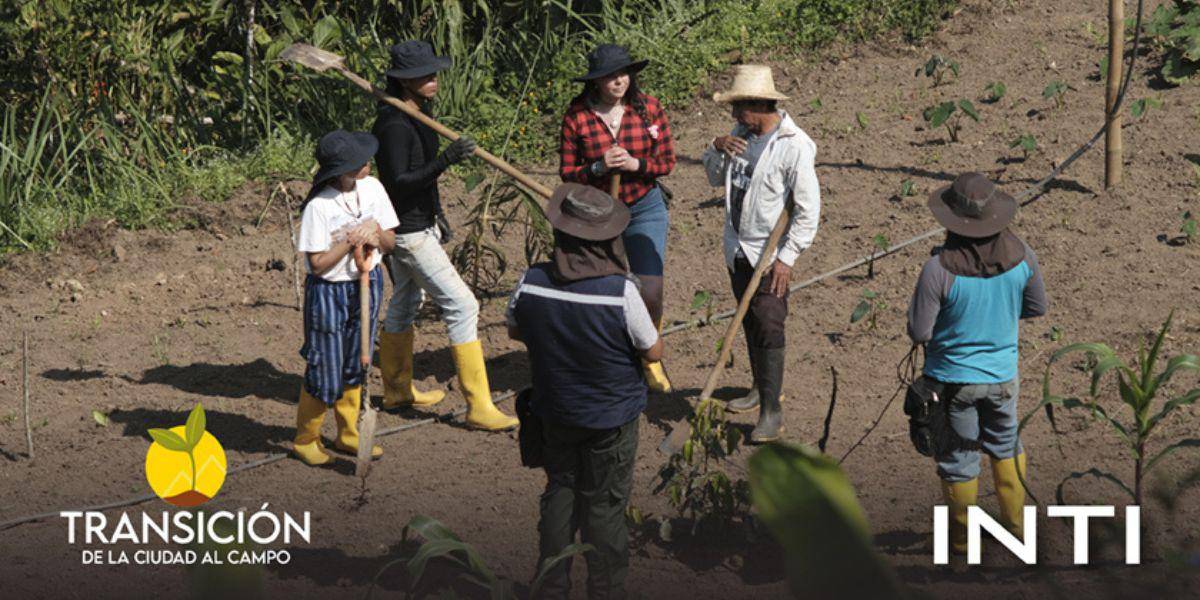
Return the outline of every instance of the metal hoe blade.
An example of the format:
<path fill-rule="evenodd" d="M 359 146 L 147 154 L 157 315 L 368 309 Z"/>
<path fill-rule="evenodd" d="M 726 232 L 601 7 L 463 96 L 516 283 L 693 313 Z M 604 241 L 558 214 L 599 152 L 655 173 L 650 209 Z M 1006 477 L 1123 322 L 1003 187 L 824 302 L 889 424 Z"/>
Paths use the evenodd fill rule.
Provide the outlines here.
<path fill-rule="evenodd" d="M 295 43 L 284 50 L 280 55 L 281 59 L 297 63 L 320 72 L 333 68 L 340 68 L 344 66 L 344 58 L 336 54 L 305 43 Z"/>

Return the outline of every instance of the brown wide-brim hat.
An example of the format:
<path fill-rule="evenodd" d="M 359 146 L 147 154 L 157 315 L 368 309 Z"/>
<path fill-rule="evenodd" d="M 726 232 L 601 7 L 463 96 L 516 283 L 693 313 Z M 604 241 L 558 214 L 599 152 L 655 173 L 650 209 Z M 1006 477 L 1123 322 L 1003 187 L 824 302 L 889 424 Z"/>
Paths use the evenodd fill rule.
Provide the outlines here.
<path fill-rule="evenodd" d="M 584 240 L 599 241 L 609 240 L 621 236 L 630 221 L 630 214 L 627 207 L 607 193 L 590 186 L 574 183 L 564 183 L 557 188 L 549 201 L 546 211 L 546 217 L 555 229 Z"/>
<path fill-rule="evenodd" d="M 1012 196 L 1000 190 L 983 174 L 975 172 L 960 174 L 951 185 L 941 187 L 930 194 L 928 205 L 936 220 L 949 231 L 966 237 L 979 238 L 989 237 L 1001 232 L 1015 217 L 1018 205 Z"/>
<path fill-rule="evenodd" d="M 788 96 L 778 92 L 774 84 L 772 71 L 770 67 L 765 65 L 740 65 L 735 67 L 733 83 L 728 91 L 713 93 L 713 101 L 721 103 L 730 103 L 745 100 L 787 100 Z"/>

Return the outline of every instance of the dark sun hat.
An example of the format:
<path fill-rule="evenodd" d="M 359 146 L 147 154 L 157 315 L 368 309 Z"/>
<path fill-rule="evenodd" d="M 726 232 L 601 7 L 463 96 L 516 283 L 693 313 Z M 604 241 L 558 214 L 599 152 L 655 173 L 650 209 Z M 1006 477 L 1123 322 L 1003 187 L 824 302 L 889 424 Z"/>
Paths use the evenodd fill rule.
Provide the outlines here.
<path fill-rule="evenodd" d="M 958 176 L 951 185 L 937 189 L 929 197 L 928 206 L 938 222 L 951 232 L 967 237 L 978 238 L 988 237 L 999 233 L 1014 219 L 1017 209 L 1017 204 L 1014 198 L 998 189 L 986 176 L 977 172 L 968 172 Z"/>
<path fill-rule="evenodd" d="M 555 229 L 584 240 L 599 241 L 609 240 L 621 236 L 630 221 L 630 215 L 627 207 L 623 203 L 615 201 L 610 195 L 594 187 L 575 183 L 564 183 L 557 188 L 549 201 L 546 213 L 547 218 Z"/>
<path fill-rule="evenodd" d="M 350 132 L 339 129 L 327 134 L 320 139 L 316 147 L 315 156 L 320 166 L 313 180 L 313 185 L 316 186 L 332 178 L 358 170 L 372 159 L 378 148 L 378 142 L 373 134 L 362 132 Z"/>
<path fill-rule="evenodd" d="M 415 40 L 410 40 L 392 46 L 389 51 L 391 62 L 385 76 L 400 79 L 412 79 L 426 76 L 450 67 L 452 63 L 452 59 L 448 57 L 435 55 L 432 46 L 427 42 Z"/>
<path fill-rule="evenodd" d="M 648 60 L 634 61 L 630 56 L 627 49 L 621 46 L 613 44 L 602 44 L 596 48 L 587 56 L 588 66 L 588 73 L 573 79 L 577 82 L 584 82 L 600 78 L 622 70 L 632 74 L 640 71 L 648 64 Z"/>

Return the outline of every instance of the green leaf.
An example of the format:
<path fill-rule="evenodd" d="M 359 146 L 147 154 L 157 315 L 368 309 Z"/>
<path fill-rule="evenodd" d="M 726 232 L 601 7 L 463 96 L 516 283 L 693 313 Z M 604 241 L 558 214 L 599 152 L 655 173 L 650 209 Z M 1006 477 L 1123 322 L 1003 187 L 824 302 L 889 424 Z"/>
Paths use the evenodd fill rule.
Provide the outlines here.
<path fill-rule="evenodd" d="M 1182 396 L 1170 400 L 1164 403 L 1163 408 L 1156 414 L 1147 421 L 1147 433 L 1155 428 L 1159 423 L 1173 412 L 1177 408 L 1194 404 L 1200 397 L 1200 387 L 1189 391 Z"/>
<path fill-rule="evenodd" d="M 91 413 L 92 417 L 97 424 L 101 426 L 107 426 L 111 423 L 108 415 L 98 410 L 92 410 Z"/>
<path fill-rule="evenodd" d="M 416 534 L 428 541 L 444 539 L 462 541 L 459 537 L 451 531 L 448 527 L 438 520 L 424 515 L 416 515 L 407 523 L 404 529 L 405 538 L 410 532 Z"/>
<path fill-rule="evenodd" d="M 938 105 L 926 108 L 923 114 L 926 121 L 929 122 L 931 128 L 941 127 L 957 108 L 953 102 L 945 102 Z"/>
<path fill-rule="evenodd" d="M 859 321 L 868 314 L 871 308 L 871 303 L 866 300 L 861 300 L 850 315 L 850 323 L 853 324 Z"/>
<path fill-rule="evenodd" d="M 316 23 L 313 29 L 312 41 L 313 45 L 319 48 L 325 48 L 333 42 L 337 41 L 341 36 L 341 28 L 336 17 L 331 14 L 326 16 Z"/>
<path fill-rule="evenodd" d="M 1072 480 L 1079 479 L 1090 476 L 1099 479 L 1109 481 L 1117 485 L 1128 494 L 1132 498 L 1136 497 L 1133 491 L 1122 481 L 1114 475 L 1096 468 L 1092 468 L 1082 472 L 1072 472 L 1056 486 L 1056 503 L 1059 505 L 1067 505 L 1072 503 L 1066 500 L 1063 493 L 1065 485 Z"/>
<path fill-rule="evenodd" d="M 1066 91 L 1066 86 L 1062 81 L 1053 81 L 1044 88 L 1043 93 L 1043 98 L 1049 99 Z"/>
<path fill-rule="evenodd" d="M 1160 460 L 1168 456 L 1178 450 L 1184 448 L 1200 448 L 1200 439 L 1194 438 L 1188 438 L 1172 444 L 1147 461 L 1143 471 L 1143 475 L 1149 472 L 1153 469 Z"/>
<path fill-rule="evenodd" d="M 887 251 L 890 247 L 890 241 L 886 235 L 882 234 L 876 234 L 872 239 L 873 245 L 881 251 Z"/>
<path fill-rule="evenodd" d="M 861 112 L 856 112 L 856 120 L 859 126 L 862 130 L 866 130 L 869 126 L 869 122 L 865 114 Z"/>
<path fill-rule="evenodd" d="M 705 306 L 711 302 L 712 298 L 711 293 L 705 290 L 694 292 L 694 295 L 690 305 L 691 310 L 697 310 Z"/>
<path fill-rule="evenodd" d="M 960 99 L 958 103 L 959 108 L 972 119 L 977 122 L 980 120 L 979 114 L 972 103 L 966 99 Z"/>
<path fill-rule="evenodd" d="M 878 293 L 874 291 L 870 290 L 864 290 L 861 295 L 863 299 L 872 300 L 878 297 Z"/>
<path fill-rule="evenodd" d="M 484 181 L 485 175 L 481 172 L 474 172 L 464 177 L 464 185 L 467 192 L 473 192 L 478 186 L 478 185 Z"/>
<path fill-rule="evenodd" d="M 913 181 L 908 179 L 906 179 L 901 182 L 900 195 L 903 197 L 909 197 L 915 195 L 915 185 Z"/>
<path fill-rule="evenodd" d="M 189 449 L 195 448 L 202 438 L 205 432 L 206 424 L 206 417 L 201 403 L 197 405 L 190 413 L 185 426 L 186 442 Z"/>
<path fill-rule="evenodd" d="M 809 108 L 814 111 L 820 110 L 823 106 L 821 98 L 817 97 L 812 100 L 808 103 Z"/>
<path fill-rule="evenodd" d="M 997 102 L 1005 96 L 1007 90 L 1006 85 L 1002 82 L 996 81 L 998 82 L 993 82 L 986 87 L 984 91 L 988 93 L 988 100 L 991 102 Z"/>
<path fill-rule="evenodd" d="M 843 597 L 852 589 L 856 597 L 893 598 L 901 595 L 895 575 L 873 548 L 870 528 L 852 486 L 833 459 L 805 446 L 774 443 L 759 449 L 749 460 L 749 481 L 754 508 L 773 536 L 784 547 L 786 567 L 793 595 L 797 597 Z"/>
<path fill-rule="evenodd" d="M 224 62 L 231 64 L 240 65 L 243 63 L 243 58 L 241 55 L 228 51 L 219 51 L 212 54 L 212 59 Z"/>
<path fill-rule="evenodd" d="M 421 545 L 412 558 L 408 561 L 407 566 L 411 580 L 411 587 L 416 588 L 423 576 L 428 561 L 435 558 L 441 558 L 449 560 L 466 569 L 469 565 L 453 553 L 458 552 L 465 552 L 469 549 L 468 545 L 460 541 L 451 539 L 437 539 L 428 541 Z"/>
<path fill-rule="evenodd" d="M 594 546 L 588 544 L 576 543 L 568 546 L 560 553 L 552 557 L 547 558 L 540 567 L 537 575 L 530 587 L 529 593 L 529 597 L 534 598 L 540 597 L 538 593 L 543 585 L 545 576 L 557 565 L 575 556 L 584 554 L 594 550 Z"/>
<path fill-rule="evenodd" d="M 175 433 L 166 429 L 156 428 L 148 429 L 148 433 L 156 443 L 168 450 L 179 452 L 188 452 L 189 448 L 185 440 Z"/>

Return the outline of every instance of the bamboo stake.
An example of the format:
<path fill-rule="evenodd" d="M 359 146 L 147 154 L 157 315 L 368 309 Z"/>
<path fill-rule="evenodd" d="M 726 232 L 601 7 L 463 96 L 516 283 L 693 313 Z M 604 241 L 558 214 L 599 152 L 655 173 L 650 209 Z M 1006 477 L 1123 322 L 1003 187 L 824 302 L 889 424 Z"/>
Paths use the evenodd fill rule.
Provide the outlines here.
<path fill-rule="evenodd" d="M 27 442 L 28 456 L 32 460 L 34 456 L 34 451 L 30 421 L 30 399 L 28 373 L 28 345 L 29 337 L 26 330 L 23 334 L 22 369 L 23 404 L 24 422 Z"/>
<path fill-rule="evenodd" d="M 1109 189 L 1121 183 L 1123 166 L 1122 161 L 1123 150 L 1121 124 L 1121 118 L 1116 105 L 1120 89 L 1122 74 L 1124 27 L 1124 7 L 1123 0 L 1109 0 L 1109 61 L 1107 77 L 1106 104 L 1106 119 L 1108 124 L 1106 133 L 1105 168 L 1105 188 Z"/>

